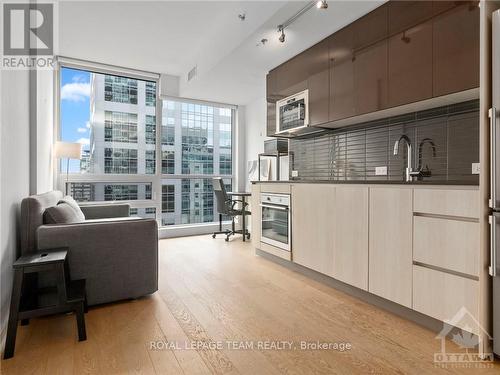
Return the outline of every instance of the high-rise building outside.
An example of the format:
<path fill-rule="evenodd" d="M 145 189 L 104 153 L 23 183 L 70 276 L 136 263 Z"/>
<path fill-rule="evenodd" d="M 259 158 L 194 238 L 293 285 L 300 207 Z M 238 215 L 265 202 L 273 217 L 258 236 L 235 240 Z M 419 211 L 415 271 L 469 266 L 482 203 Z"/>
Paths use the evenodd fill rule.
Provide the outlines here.
<path fill-rule="evenodd" d="M 227 175 L 226 185 L 230 188 L 232 169 L 232 110 L 224 107 L 217 107 L 178 100 L 167 100 L 163 102 L 161 119 L 156 119 L 156 83 L 109 75 L 91 73 L 90 101 L 90 143 L 87 150 L 83 151 L 80 166 L 81 173 L 124 175 L 123 182 L 71 183 L 71 191 L 77 200 L 84 201 L 139 200 L 152 199 L 152 184 L 127 181 L 126 175 L 154 175 L 156 171 L 156 129 L 157 121 L 162 124 L 161 154 L 162 200 L 161 225 L 170 225 L 210 222 L 218 219 L 214 200 L 211 175 Z M 153 202 L 152 207 L 133 209 L 131 213 L 143 217 L 155 217 L 155 210 Z"/>

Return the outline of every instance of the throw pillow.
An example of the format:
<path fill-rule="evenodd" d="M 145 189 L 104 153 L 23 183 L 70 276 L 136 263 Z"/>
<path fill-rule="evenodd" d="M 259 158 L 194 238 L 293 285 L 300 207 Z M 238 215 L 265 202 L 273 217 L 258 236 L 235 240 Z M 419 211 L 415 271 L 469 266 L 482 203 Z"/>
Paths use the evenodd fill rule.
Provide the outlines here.
<path fill-rule="evenodd" d="M 65 224 L 82 222 L 82 221 L 73 208 L 67 203 L 61 203 L 57 205 L 50 207 L 46 209 L 43 215 L 45 225 L 46 224 Z"/>
<path fill-rule="evenodd" d="M 85 216 L 77 202 L 72 197 L 68 195 L 59 200 L 58 204 L 65 203 L 69 204 L 75 211 L 80 221 L 84 221 L 85 220 Z"/>

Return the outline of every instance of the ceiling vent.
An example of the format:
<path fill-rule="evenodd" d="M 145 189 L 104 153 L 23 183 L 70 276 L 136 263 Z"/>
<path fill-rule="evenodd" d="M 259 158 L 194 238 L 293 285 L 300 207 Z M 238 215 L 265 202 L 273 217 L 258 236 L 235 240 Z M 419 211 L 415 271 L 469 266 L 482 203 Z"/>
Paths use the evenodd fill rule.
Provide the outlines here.
<path fill-rule="evenodd" d="M 188 81 L 192 80 L 197 74 L 197 66 L 194 66 L 188 73 Z"/>

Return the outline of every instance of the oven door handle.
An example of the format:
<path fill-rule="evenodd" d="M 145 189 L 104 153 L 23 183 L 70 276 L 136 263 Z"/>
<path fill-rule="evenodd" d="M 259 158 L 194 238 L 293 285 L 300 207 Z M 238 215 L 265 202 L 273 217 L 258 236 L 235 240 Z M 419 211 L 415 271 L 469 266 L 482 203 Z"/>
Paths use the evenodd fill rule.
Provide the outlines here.
<path fill-rule="evenodd" d="M 288 211 L 289 209 L 288 207 L 284 206 L 277 205 L 265 204 L 260 204 L 261 207 L 275 209 L 284 211 Z"/>

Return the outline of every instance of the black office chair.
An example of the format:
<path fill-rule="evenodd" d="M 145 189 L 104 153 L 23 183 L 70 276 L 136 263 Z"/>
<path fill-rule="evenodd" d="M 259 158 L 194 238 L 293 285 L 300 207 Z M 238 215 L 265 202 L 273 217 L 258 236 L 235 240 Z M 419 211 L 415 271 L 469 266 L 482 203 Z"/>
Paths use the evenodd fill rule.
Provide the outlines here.
<path fill-rule="evenodd" d="M 225 241 L 229 241 L 229 236 L 239 233 L 246 235 L 249 240 L 250 238 L 250 234 L 246 228 L 239 230 L 235 230 L 235 217 L 243 215 L 243 210 L 245 210 L 245 215 L 249 215 L 252 213 L 245 209 L 248 205 L 246 201 L 243 208 L 239 209 L 235 208 L 236 203 L 243 203 L 243 200 L 231 199 L 227 194 L 222 178 L 213 178 L 213 188 L 217 203 L 217 210 L 219 214 L 219 231 L 213 233 L 212 237 L 215 238 L 217 234 L 225 234 L 226 236 Z M 231 217 L 232 223 L 232 230 L 222 230 L 222 216 L 225 215 Z"/>

